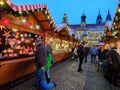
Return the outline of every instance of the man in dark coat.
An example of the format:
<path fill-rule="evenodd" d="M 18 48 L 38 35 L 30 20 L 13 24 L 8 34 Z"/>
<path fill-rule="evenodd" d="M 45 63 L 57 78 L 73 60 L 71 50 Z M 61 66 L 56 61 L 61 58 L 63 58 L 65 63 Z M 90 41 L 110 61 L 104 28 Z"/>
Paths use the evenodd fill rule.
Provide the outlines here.
<path fill-rule="evenodd" d="M 82 66 L 81 68 L 85 54 L 84 48 L 85 42 L 82 42 L 78 47 L 77 54 L 78 52 L 79 63 L 78 72 L 79 72 L 83 71 Z"/>
<path fill-rule="evenodd" d="M 36 42 L 37 44 L 36 57 L 35 55 L 36 64 L 37 68 L 42 68 L 46 65 L 47 61 L 47 55 L 45 46 L 42 44 L 42 40 L 40 39 L 39 38 Z"/>

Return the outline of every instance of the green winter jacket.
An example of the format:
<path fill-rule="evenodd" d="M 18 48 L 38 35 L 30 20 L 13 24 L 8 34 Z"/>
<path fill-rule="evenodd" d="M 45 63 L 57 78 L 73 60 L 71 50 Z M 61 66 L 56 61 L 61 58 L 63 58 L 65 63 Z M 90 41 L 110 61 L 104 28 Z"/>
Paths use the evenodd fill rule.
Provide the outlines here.
<path fill-rule="evenodd" d="M 46 69 L 50 69 L 51 66 L 52 56 L 53 55 L 49 54 L 47 56 L 47 60 Z"/>

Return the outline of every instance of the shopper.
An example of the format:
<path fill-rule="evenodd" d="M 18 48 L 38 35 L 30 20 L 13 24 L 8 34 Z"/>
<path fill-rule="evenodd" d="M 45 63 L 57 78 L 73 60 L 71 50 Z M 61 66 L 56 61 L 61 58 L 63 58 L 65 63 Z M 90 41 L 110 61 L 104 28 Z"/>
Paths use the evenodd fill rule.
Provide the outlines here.
<path fill-rule="evenodd" d="M 96 61 L 96 56 L 98 55 L 98 51 L 95 45 L 90 49 L 91 59 L 91 63 L 94 63 L 95 65 Z"/>
<path fill-rule="evenodd" d="M 74 60 L 76 60 L 77 62 L 78 57 L 77 50 L 78 48 L 77 45 L 74 49 L 74 53 L 73 51 L 74 55 Z"/>
<path fill-rule="evenodd" d="M 78 47 L 77 54 L 78 52 L 79 63 L 78 72 L 82 72 L 83 71 L 82 66 L 83 61 L 85 54 L 84 48 L 85 42 L 81 42 L 81 43 Z"/>

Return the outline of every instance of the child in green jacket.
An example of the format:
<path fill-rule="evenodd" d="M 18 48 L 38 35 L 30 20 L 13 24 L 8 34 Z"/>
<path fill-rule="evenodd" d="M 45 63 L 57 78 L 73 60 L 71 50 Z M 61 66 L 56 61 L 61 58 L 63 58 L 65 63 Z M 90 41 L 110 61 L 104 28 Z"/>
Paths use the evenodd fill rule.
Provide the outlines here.
<path fill-rule="evenodd" d="M 50 82 L 50 71 L 52 59 L 52 54 L 51 56 L 50 51 L 51 50 L 47 49 L 47 58 L 46 71 L 47 81 Z"/>

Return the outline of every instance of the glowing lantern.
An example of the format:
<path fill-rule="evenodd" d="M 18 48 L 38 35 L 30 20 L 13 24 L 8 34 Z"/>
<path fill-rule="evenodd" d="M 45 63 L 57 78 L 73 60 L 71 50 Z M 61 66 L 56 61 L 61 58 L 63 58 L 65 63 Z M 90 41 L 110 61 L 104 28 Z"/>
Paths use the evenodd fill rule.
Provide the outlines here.
<path fill-rule="evenodd" d="M 10 22 L 8 18 L 3 18 L 2 21 L 4 25 L 8 25 Z"/>

